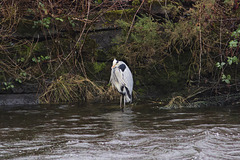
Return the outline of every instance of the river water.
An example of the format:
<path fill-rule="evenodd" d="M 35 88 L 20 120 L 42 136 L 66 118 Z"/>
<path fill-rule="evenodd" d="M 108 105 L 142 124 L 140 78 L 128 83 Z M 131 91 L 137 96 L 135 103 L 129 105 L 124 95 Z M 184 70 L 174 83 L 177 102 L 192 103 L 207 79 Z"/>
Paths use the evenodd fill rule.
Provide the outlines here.
<path fill-rule="evenodd" d="M 167 159 L 217 159 L 240 159 L 240 106 L 211 107 L 207 108 L 189 109 L 162 109 L 156 106 L 150 105 L 138 105 L 126 108 L 125 112 L 121 112 L 116 104 L 86 104 L 84 105 L 40 105 L 26 106 L 0 107 L 0 159 L 34 160 L 37 159 L 58 159 L 71 160 L 98 159 L 102 160 L 115 159 Z"/>

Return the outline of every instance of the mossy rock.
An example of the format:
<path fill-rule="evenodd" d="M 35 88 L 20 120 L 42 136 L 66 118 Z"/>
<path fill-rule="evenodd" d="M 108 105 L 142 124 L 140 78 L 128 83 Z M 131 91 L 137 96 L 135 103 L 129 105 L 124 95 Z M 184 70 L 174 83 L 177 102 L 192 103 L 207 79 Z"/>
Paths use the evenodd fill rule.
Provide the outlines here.
<path fill-rule="evenodd" d="M 136 11 L 134 8 L 130 8 L 132 9 L 117 10 L 107 11 L 104 15 L 104 16 L 108 23 L 109 22 L 114 22 L 115 20 L 122 19 L 124 20 L 131 21 Z"/>

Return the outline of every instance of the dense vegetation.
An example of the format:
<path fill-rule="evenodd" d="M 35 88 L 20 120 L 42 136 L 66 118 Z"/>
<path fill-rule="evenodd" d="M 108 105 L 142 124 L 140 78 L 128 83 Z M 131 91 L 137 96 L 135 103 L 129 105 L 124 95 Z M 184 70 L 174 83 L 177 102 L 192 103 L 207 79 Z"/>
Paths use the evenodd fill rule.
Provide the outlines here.
<path fill-rule="evenodd" d="M 42 103 L 59 102 L 68 102 L 92 99 L 113 99 L 116 95 L 108 84 L 113 57 L 128 63 L 133 73 L 135 84 L 134 88 L 136 96 L 144 95 L 162 97 L 176 92 L 180 95 L 188 96 L 210 90 L 209 94 L 219 94 L 226 92 L 238 91 L 239 83 L 239 65 L 240 15 L 239 0 L 155 0 L 141 1 L 137 0 L 127 1 L 75 0 L 38 0 L 34 1 L 24 0 L 1 0 L 0 5 L 0 87 L 1 93 L 8 93 L 18 86 L 30 84 L 36 84 Z M 108 31 L 113 31 L 120 34 L 113 34 L 111 41 L 106 46 L 101 46 L 94 37 L 100 37 L 105 38 L 103 32 L 109 34 Z"/>

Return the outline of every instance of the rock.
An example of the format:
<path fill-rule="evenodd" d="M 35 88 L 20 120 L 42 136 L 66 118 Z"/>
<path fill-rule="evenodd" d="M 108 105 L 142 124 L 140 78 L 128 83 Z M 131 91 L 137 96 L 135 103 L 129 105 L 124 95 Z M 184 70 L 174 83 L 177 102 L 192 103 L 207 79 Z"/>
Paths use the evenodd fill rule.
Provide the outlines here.
<path fill-rule="evenodd" d="M 0 97 L 0 106 L 4 106 L 7 105 L 5 106 L 14 105 L 28 105 L 39 104 L 39 102 L 37 94 L 1 94 Z"/>

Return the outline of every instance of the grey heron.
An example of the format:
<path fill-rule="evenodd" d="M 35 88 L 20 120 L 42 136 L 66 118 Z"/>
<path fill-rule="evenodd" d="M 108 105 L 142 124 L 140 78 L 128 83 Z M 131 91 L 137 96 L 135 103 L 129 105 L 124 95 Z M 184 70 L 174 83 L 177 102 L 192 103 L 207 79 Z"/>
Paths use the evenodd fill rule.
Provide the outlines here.
<path fill-rule="evenodd" d="M 111 69 L 110 83 L 112 84 L 112 87 L 115 87 L 121 95 L 120 98 L 120 107 L 123 111 L 122 103 L 122 99 L 123 99 L 123 103 L 125 108 L 125 103 L 132 102 L 133 81 L 133 77 L 131 72 L 129 68 L 123 61 L 119 61 L 115 59 L 114 58 L 113 63 Z"/>

